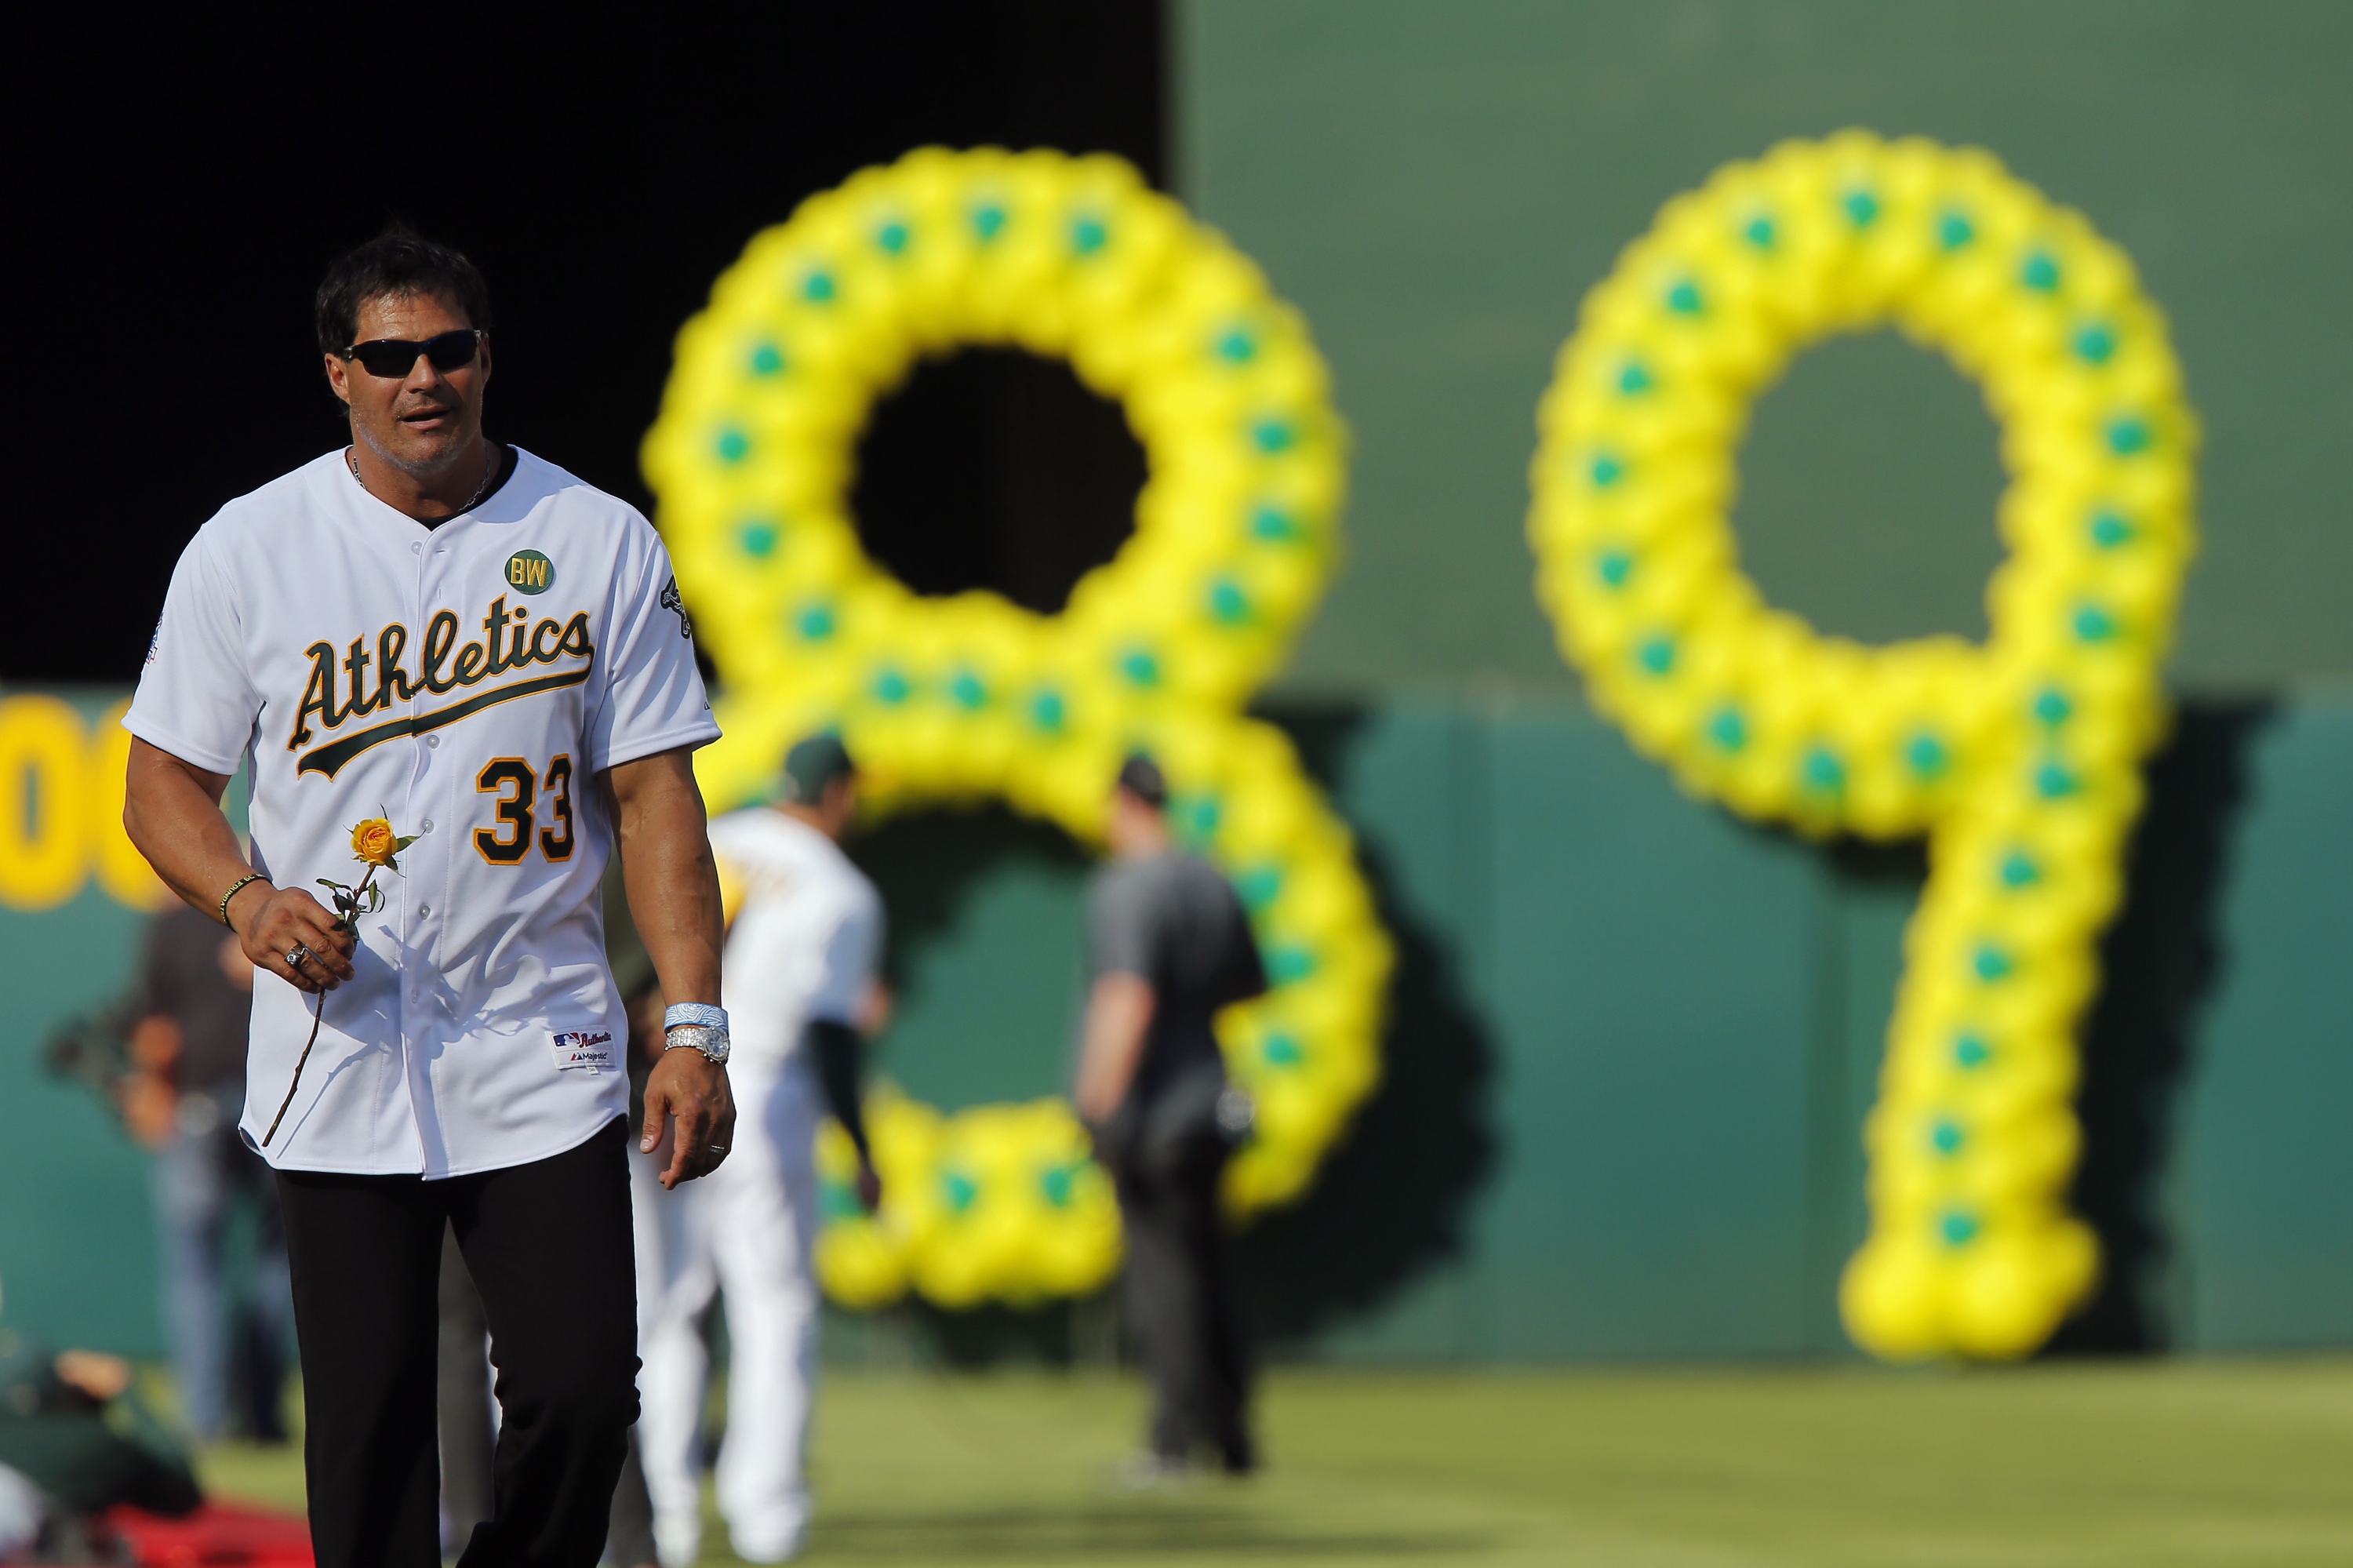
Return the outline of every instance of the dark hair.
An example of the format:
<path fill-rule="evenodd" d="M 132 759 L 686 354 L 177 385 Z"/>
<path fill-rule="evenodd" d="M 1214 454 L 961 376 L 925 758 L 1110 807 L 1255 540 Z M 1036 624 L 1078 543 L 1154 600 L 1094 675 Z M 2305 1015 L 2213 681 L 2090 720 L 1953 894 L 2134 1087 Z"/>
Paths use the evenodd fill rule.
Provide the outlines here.
<path fill-rule="evenodd" d="M 838 734 L 828 731 L 802 739 L 789 749 L 785 763 L 785 795 L 792 803 L 813 807 L 820 803 L 827 789 L 838 779 L 855 777 L 856 764 Z"/>
<path fill-rule="evenodd" d="M 1142 752 L 1134 752 L 1124 759 L 1117 776 L 1117 787 L 1155 810 L 1165 809 L 1168 794 L 1165 776 L 1154 758 Z"/>
<path fill-rule="evenodd" d="M 462 253 L 397 227 L 346 253 L 331 265 L 318 290 L 315 302 L 315 324 L 322 353 L 339 354 L 354 341 L 360 310 L 367 302 L 388 296 L 431 295 L 454 305 L 474 328 L 488 329 L 491 324 L 489 290 L 480 271 Z"/>

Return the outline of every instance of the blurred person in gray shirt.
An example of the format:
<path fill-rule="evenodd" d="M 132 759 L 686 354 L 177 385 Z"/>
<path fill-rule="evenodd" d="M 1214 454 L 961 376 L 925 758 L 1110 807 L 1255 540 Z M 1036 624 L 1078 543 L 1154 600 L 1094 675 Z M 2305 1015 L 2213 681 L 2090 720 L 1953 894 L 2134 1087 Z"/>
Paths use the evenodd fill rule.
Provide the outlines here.
<path fill-rule="evenodd" d="M 1225 878 L 1205 860 L 1178 847 L 1166 818 L 1167 785 L 1157 764 L 1139 754 L 1125 760 L 1114 788 L 1109 837 L 1113 859 L 1094 876 L 1089 906 L 1090 980 L 1074 1098 L 1117 1189 L 1126 1234 L 1126 1302 L 1155 1393 L 1149 1453 L 1134 1463 L 1129 1479 L 1145 1482 L 1178 1478 L 1207 1455 L 1230 1474 L 1248 1473 L 1256 1464 L 1247 1418 L 1250 1360 L 1235 1305 L 1219 1201 L 1220 1176 L 1234 1146 L 1250 1129 L 1250 1102 L 1229 1083 L 1213 1024 L 1219 1010 L 1266 991 L 1265 972 L 1241 903 Z"/>
<path fill-rule="evenodd" d="M 161 1254 L 164 1315 L 184 1421 L 197 1437 L 211 1441 L 230 1427 L 259 1442 L 285 1441 L 280 1398 L 291 1306 L 283 1230 L 269 1167 L 237 1137 L 237 1122 L 243 1107 L 253 970 L 237 940 L 204 914 L 174 901 L 147 927 L 137 978 L 137 1014 L 129 1042 L 134 1070 L 121 1086 L 121 1109 L 132 1133 L 153 1153 L 153 1194 Z M 231 1218 L 240 1205 L 249 1208 L 257 1244 L 243 1311 L 234 1308 L 225 1264 Z M 232 1407 L 230 1369 L 238 1385 Z"/>

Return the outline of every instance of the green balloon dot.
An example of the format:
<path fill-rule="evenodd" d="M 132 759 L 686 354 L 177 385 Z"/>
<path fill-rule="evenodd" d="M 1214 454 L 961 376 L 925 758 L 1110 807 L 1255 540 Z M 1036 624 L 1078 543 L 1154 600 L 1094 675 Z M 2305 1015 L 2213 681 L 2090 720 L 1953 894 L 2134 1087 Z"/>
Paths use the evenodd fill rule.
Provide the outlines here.
<path fill-rule="evenodd" d="M 1626 472 L 1626 464 L 1613 453 L 1600 452 L 1594 455 L 1589 465 L 1589 474 L 1594 487 L 1606 489 L 1614 485 Z"/>
<path fill-rule="evenodd" d="M 1966 1245 L 1975 1239 L 1980 1231 L 1979 1224 L 1975 1216 L 1964 1211 L 1955 1210 L 1947 1212 L 1939 1220 L 1939 1234 L 1947 1245 L 1957 1247 Z"/>
<path fill-rule="evenodd" d="M 1937 1153 L 1948 1157 L 1957 1154 L 1966 1139 L 1962 1127 L 1951 1120 L 1940 1118 L 1932 1127 L 1930 1137 L 1931 1144 Z"/>
<path fill-rule="evenodd" d="M 1979 980 L 1989 983 L 1998 982 L 2009 977 L 2014 969 L 2013 960 L 2006 951 L 1994 943 L 1979 943 L 1972 957 L 1972 968 Z"/>
<path fill-rule="evenodd" d="M 1295 1067 L 1304 1061 L 1305 1051 L 1293 1037 L 1288 1034 L 1278 1033 L 1268 1036 L 1261 1049 L 1261 1058 L 1268 1065 L 1277 1068 Z"/>
<path fill-rule="evenodd" d="M 1850 192 L 1843 197 L 1842 206 L 1851 222 L 1857 228 L 1867 228 L 1874 222 L 1880 212 L 1880 205 L 1875 196 L 1868 190 L 1858 189 Z"/>
<path fill-rule="evenodd" d="M 894 220 L 886 223 L 878 229 L 875 236 L 878 245 L 888 253 L 897 256 L 905 250 L 911 239 L 911 231 L 905 223 Z"/>
<path fill-rule="evenodd" d="M 1282 508 L 1271 504 L 1261 504 L 1254 509 L 1250 525 L 1253 535 L 1262 540 L 1277 543 L 1294 543 L 1304 537 L 1304 531 L 1295 519 Z"/>
<path fill-rule="evenodd" d="M 1775 243 L 1777 236 L 1774 223 L 1771 217 L 1760 215 L 1750 221 L 1744 229 L 1744 238 L 1754 247 L 1761 250 L 1770 249 Z"/>
<path fill-rule="evenodd" d="M 1939 243 L 1948 251 L 1957 250 L 1968 245 L 1975 236 L 1974 228 L 1967 215 L 1955 209 L 1947 211 L 1940 218 L 1937 232 Z"/>
<path fill-rule="evenodd" d="M 1678 314 L 1694 315 L 1701 313 L 1704 307 L 1704 299 L 1699 287 L 1694 281 L 1684 280 L 1672 286 L 1665 298 L 1669 309 Z"/>
<path fill-rule="evenodd" d="M 1220 579 L 1212 584 L 1208 597 L 1210 613 L 1219 623 L 1235 626 L 1247 623 L 1250 616 L 1250 604 L 1241 589 L 1229 580 Z"/>
<path fill-rule="evenodd" d="M 1646 639 L 1637 649 L 1637 659 L 1643 669 L 1653 675 L 1662 676 L 1672 673 L 1675 662 L 1676 650 L 1673 638 L 1662 634 Z"/>
<path fill-rule="evenodd" d="M 1949 753 L 1943 741 L 1934 734 L 1923 732 L 1912 736 L 1905 746 L 1905 760 L 1915 773 L 1925 779 L 1932 779 L 1943 776 L 1949 763 Z"/>
<path fill-rule="evenodd" d="M 1253 912 L 1261 912 L 1271 905 L 1280 895 L 1283 877 L 1278 866 L 1260 865 L 1250 869 L 1238 877 L 1236 883 L 1238 894 L 1248 909 Z"/>
<path fill-rule="evenodd" d="M 1148 651 L 1133 650 L 1124 654 L 1119 662 L 1120 673 L 1133 684 L 1146 687 L 1156 685 L 1160 678 L 1160 671 L 1156 659 Z"/>
<path fill-rule="evenodd" d="M 2114 549 L 2130 541 L 2134 535 L 2134 528 L 2125 519 L 2112 512 L 2103 511 L 2094 516 L 2090 525 L 2090 533 L 2094 545 L 2104 550 Z"/>
<path fill-rule="evenodd" d="M 2037 694 L 2032 706 L 2033 716 L 2043 725 L 2054 726 L 2063 723 L 2072 715 L 2072 705 L 2065 693 L 2054 686 L 2046 686 Z"/>
<path fill-rule="evenodd" d="M 2055 291 L 2061 281 L 2061 269 L 2056 260 L 2044 252 L 2038 251 L 2029 256 L 2021 268 L 2021 280 L 2026 287 L 2036 291 L 2047 293 Z"/>
<path fill-rule="evenodd" d="M 1629 396 L 1640 395 L 1653 387 L 1653 379 L 1645 366 L 1640 360 L 1629 360 L 1620 370 L 1618 382 L 1620 393 Z"/>
<path fill-rule="evenodd" d="M 876 675 L 872 687 L 874 697 L 885 705 L 897 705 L 905 702 L 912 694 L 911 684 L 903 675 L 896 670 L 885 669 Z"/>
<path fill-rule="evenodd" d="M 732 464 L 740 462 L 751 450 L 751 440 L 742 431 L 732 428 L 722 431 L 716 444 L 718 454 L 723 461 Z"/>
<path fill-rule="evenodd" d="M 772 342 L 763 342 L 754 349 L 750 361 L 750 368 L 754 376 L 765 377 L 774 376 L 782 371 L 786 362 L 781 349 Z"/>
<path fill-rule="evenodd" d="M 960 1214 L 968 1210 L 977 1199 L 980 1190 L 978 1182 L 962 1172 L 950 1171 L 942 1174 L 943 1197 L 951 1212 Z"/>
<path fill-rule="evenodd" d="M 978 710 L 987 705 L 987 692 L 985 683 L 972 671 L 961 671 L 952 679 L 949 688 L 951 698 L 960 706 L 967 710 Z"/>
<path fill-rule="evenodd" d="M 2096 605 L 2083 605 L 2076 610 L 2073 622 L 2075 633 L 2080 640 L 2088 642 L 2101 642 L 2112 640 L 2121 631 L 2118 623 L 2109 612 Z"/>
<path fill-rule="evenodd" d="M 1246 327 L 1236 325 L 1226 330 L 1216 339 L 1215 353 L 1219 357 L 1234 365 L 1247 364 L 1254 357 L 1257 344 L 1254 336 Z"/>
<path fill-rule="evenodd" d="M 2022 851 L 2013 850 L 2003 857 L 2000 870 L 2000 879 L 2005 886 L 2015 889 L 2031 885 L 2041 879 L 2041 868 L 2032 856 Z"/>
<path fill-rule="evenodd" d="M 811 271 L 804 280 L 802 289 L 804 298 L 811 303 L 829 303 L 837 295 L 837 282 L 829 272 L 819 270 Z"/>
<path fill-rule="evenodd" d="M 971 210 L 971 222 L 977 237 L 984 244 L 995 239 L 1005 226 L 1008 216 L 1003 207 L 993 204 L 983 204 Z"/>
<path fill-rule="evenodd" d="M 2095 366 L 2104 365 L 2112 355 L 2116 345 L 2112 330 L 2103 324 L 2094 323 L 2084 325 L 2075 334 L 2073 346 L 2076 355 L 2086 363 Z"/>
<path fill-rule="evenodd" d="M 1030 719 L 1037 728 L 1049 733 L 1057 733 L 1062 729 L 1066 721 L 1065 704 L 1060 694 L 1050 690 L 1043 690 L 1033 694 L 1029 706 Z"/>
<path fill-rule="evenodd" d="M 1042 1172 L 1039 1179 L 1041 1191 L 1050 1204 L 1058 1208 L 1067 1208 L 1074 1196 L 1079 1168 L 1071 1165 L 1063 1164 L 1050 1167 Z"/>
<path fill-rule="evenodd" d="M 807 606 L 799 611 L 796 620 L 797 630 L 805 640 L 822 641 L 831 636 L 837 626 L 835 613 L 829 606 L 818 604 Z"/>
<path fill-rule="evenodd" d="M 1708 722 L 1707 732 L 1710 740 L 1723 751 L 1737 752 L 1744 748 L 1748 737 L 1746 723 L 1737 707 L 1728 705 L 1717 710 Z"/>
<path fill-rule="evenodd" d="M 1285 451 L 1294 444 L 1296 433 L 1290 422 L 1279 418 L 1269 417 L 1254 421 L 1250 432 L 1253 442 L 1263 454 L 1275 455 Z"/>
<path fill-rule="evenodd" d="M 2153 432 L 2146 421 L 2135 416 L 2121 416 L 2110 421 L 2106 429 L 2106 440 L 2111 451 L 2118 457 L 2133 457 L 2147 451 L 2153 444 Z"/>
<path fill-rule="evenodd" d="M 1802 764 L 1802 777 L 1805 786 L 1811 790 L 1826 793 L 1838 791 L 1843 787 L 1845 768 L 1841 758 L 1829 748 L 1818 746 L 1809 750 Z"/>
<path fill-rule="evenodd" d="M 1290 984 L 1303 980 L 1314 972 L 1317 963 L 1313 953 L 1305 948 L 1292 945 L 1278 946 L 1269 956 L 1267 966 L 1270 977 L 1278 985 Z"/>
<path fill-rule="evenodd" d="M 1082 217 L 1072 221 L 1071 242 L 1074 252 L 1082 257 L 1092 255 L 1103 249 L 1109 238 L 1109 228 L 1103 219 L 1093 217 Z"/>
<path fill-rule="evenodd" d="M 2044 800 L 2054 800 L 2069 798 L 2078 790 L 2079 783 L 2073 774 L 2056 761 L 2046 761 L 2036 768 L 2034 778 L 2035 789 Z"/>
<path fill-rule="evenodd" d="M 1635 563 L 1633 556 L 1624 549 L 1608 549 L 1598 553 L 1596 559 L 1597 576 L 1605 586 L 1613 588 L 1623 588 L 1633 573 Z"/>
<path fill-rule="evenodd" d="M 780 530 L 773 524 L 762 521 L 744 523 L 739 531 L 739 544 L 745 554 L 757 558 L 765 558 L 774 553 L 780 536 Z"/>
<path fill-rule="evenodd" d="M 1964 1069 L 1972 1070 L 1984 1065 L 1992 1056 L 1991 1049 L 1979 1035 L 1964 1033 L 1954 1043 L 1954 1057 L 1957 1064 Z"/>

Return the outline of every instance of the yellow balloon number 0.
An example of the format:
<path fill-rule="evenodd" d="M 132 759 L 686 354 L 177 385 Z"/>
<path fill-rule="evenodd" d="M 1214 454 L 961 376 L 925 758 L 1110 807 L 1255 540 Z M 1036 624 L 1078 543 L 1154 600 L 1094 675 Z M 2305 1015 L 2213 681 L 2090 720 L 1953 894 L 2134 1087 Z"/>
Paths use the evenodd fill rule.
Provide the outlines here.
<path fill-rule="evenodd" d="M 1149 747 L 1169 773 L 1179 830 L 1232 875 L 1250 909 L 1275 987 L 1219 1021 L 1229 1067 L 1256 1102 L 1254 1134 L 1228 1171 L 1228 1207 L 1242 1214 L 1296 1196 L 1377 1076 L 1377 1042 L 1390 955 L 1345 829 L 1318 796 L 1281 733 L 1240 713 L 1314 605 L 1335 556 L 1345 435 L 1328 405 L 1325 371 L 1297 313 L 1273 298 L 1256 267 L 1113 158 L 923 149 L 811 198 L 786 222 L 755 237 L 685 330 L 644 461 L 683 590 L 723 679 L 723 740 L 701 758 L 702 783 L 719 805 L 767 789 L 791 740 L 826 726 L 844 733 L 882 810 L 999 799 L 1089 840 L 1099 836 L 1112 776 L 1127 748 Z M 967 345 L 1006 345 L 1067 361 L 1088 387 L 1121 403 L 1149 459 L 1133 535 L 1112 562 L 1086 575 L 1059 616 L 1032 615 L 986 591 L 919 599 L 865 556 L 848 507 L 856 439 L 877 400 L 923 361 Z M 879 1306 L 911 1287 L 946 1306 L 1083 1293 L 1108 1278 L 1121 1256 L 1117 1208 L 1074 1118 L 1060 1100 L 972 1107 L 951 1117 L 884 1091 L 871 1109 L 887 1202 L 871 1221 L 847 1197 L 847 1149 L 836 1132 L 821 1148 L 831 1216 L 818 1246 L 819 1277 L 837 1300 Z"/>
<path fill-rule="evenodd" d="M 1588 298 L 1542 408 L 1530 530 L 1545 602 L 1596 704 L 1694 793 L 1813 834 L 1930 835 L 1930 882 L 1912 925 L 1877 1105 L 1867 1126 L 1871 1234 L 1844 1273 L 1841 1305 L 1856 1340 L 1882 1355 L 2020 1355 L 2042 1343 L 2095 1281 L 2096 1245 L 2063 1202 L 2076 1157 L 2074 1024 L 2096 987 L 2095 939 L 2119 899 L 2121 857 L 2143 794 L 2138 765 L 2166 722 L 2158 674 L 2192 541 L 2195 428 L 2164 325 L 2121 251 L 1979 153 L 1848 133 L 1728 167 L 1669 207 Z M 1978 381 L 2000 426 L 2010 482 L 1998 519 L 2010 554 L 1989 586 L 1987 643 L 1936 637 L 1873 649 L 1827 637 L 1766 604 L 1739 569 L 1729 513 L 1736 486 L 1734 452 L 1753 399 L 1810 343 L 1890 323 Z"/>

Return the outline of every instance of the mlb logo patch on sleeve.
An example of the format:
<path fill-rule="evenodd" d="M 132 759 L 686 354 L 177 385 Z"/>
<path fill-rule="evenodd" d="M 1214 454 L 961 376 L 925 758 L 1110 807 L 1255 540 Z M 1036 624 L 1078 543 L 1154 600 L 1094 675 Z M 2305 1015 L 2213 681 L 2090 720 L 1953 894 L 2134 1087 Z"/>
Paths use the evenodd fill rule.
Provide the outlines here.
<path fill-rule="evenodd" d="M 552 1038 L 557 1070 L 563 1072 L 584 1069 L 592 1075 L 618 1066 L 613 1034 L 609 1031 L 584 1032 L 554 1032 Z"/>

